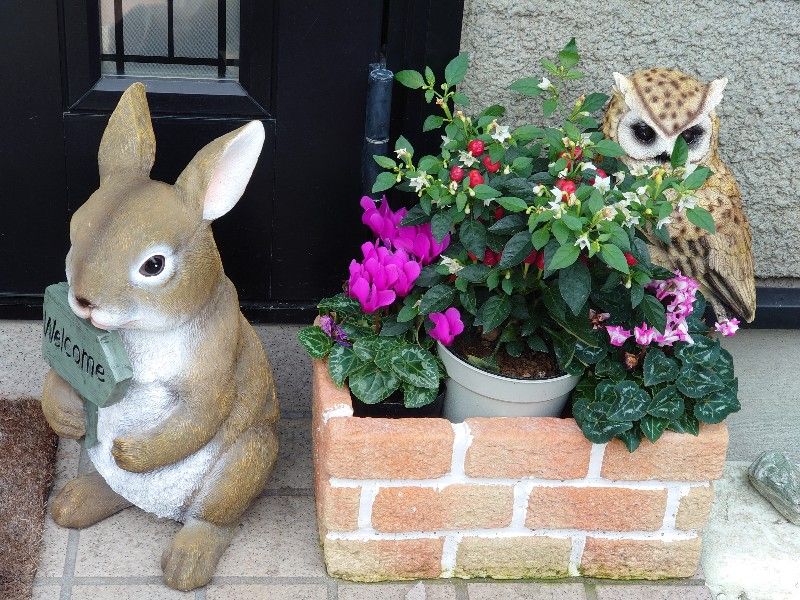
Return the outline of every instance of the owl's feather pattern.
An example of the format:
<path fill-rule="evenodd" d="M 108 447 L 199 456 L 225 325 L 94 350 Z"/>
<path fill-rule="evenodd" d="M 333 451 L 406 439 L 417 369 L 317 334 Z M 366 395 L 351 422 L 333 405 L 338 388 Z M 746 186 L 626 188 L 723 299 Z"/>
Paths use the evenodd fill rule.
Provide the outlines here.
<path fill-rule="evenodd" d="M 718 157 L 719 119 L 711 111 L 712 134 L 709 151 L 698 163 L 709 167 L 714 173 L 696 193 L 699 205 L 710 212 L 716 224 L 716 234 L 711 234 L 689 222 L 685 214 L 676 216 L 668 228 L 672 241 L 669 246 L 650 235 L 652 261 L 672 271 L 677 270 L 698 280 L 702 291 L 711 304 L 719 320 L 738 316 L 751 323 L 755 315 L 755 288 L 751 230 L 742 207 L 741 194 L 731 171 Z M 627 92 L 636 95 L 632 102 L 616 89 L 604 117 L 603 130 L 607 137 L 616 140 L 620 121 L 633 105 L 647 110 L 647 120 L 668 136 L 677 136 L 700 115 L 709 91 L 709 84 L 704 84 L 678 71 L 665 69 L 651 69 L 637 72 L 627 79 L 633 88 Z M 625 163 L 638 162 L 623 156 Z"/>

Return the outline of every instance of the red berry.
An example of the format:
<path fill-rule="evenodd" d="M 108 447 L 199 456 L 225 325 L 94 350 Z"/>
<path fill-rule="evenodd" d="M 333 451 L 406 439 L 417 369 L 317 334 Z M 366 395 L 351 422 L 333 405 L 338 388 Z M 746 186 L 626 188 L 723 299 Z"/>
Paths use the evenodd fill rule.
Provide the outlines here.
<path fill-rule="evenodd" d="M 501 166 L 500 162 L 492 162 L 490 157 L 487 155 L 483 157 L 482 162 L 489 173 L 495 173 L 499 171 Z"/>
<path fill-rule="evenodd" d="M 523 263 L 528 264 L 528 265 L 536 263 L 538 259 L 539 254 L 540 253 L 535 250 L 533 250 L 523 261 Z"/>
<path fill-rule="evenodd" d="M 469 186 L 474 187 L 484 182 L 484 179 L 481 173 L 477 169 L 473 169 L 469 171 Z"/>
<path fill-rule="evenodd" d="M 556 187 L 560 190 L 564 192 L 572 194 L 576 192 L 577 186 L 574 181 L 570 180 L 559 179 L 556 183 Z"/>
<path fill-rule="evenodd" d="M 448 278 L 448 282 L 453 283 L 456 281 L 457 277 L 455 274 L 451 274 Z"/>
<path fill-rule="evenodd" d="M 451 181 L 459 182 L 462 181 L 465 175 L 465 172 L 463 168 L 457 165 L 451 167 L 450 172 L 450 177 Z"/>
<path fill-rule="evenodd" d="M 485 251 L 484 260 L 484 264 L 490 267 L 496 265 L 499 261 L 501 256 L 500 253 L 496 253 L 487 247 Z"/>
<path fill-rule="evenodd" d="M 467 147 L 468 150 L 473 156 L 478 157 L 484 152 L 485 146 L 483 141 L 475 139 L 468 142 Z"/>
<path fill-rule="evenodd" d="M 505 215 L 505 211 L 503 207 L 499 207 L 494 210 L 494 216 L 495 220 L 499 220 Z"/>
<path fill-rule="evenodd" d="M 633 266 L 637 264 L 638 262 L 636 258 L 629 252 L 624 252 L 624 254 L 626 261 L 629 266 Z"/>
<path fill-rule="evenodd" d="M 540 270 L 544 270 L 544 266 L 545 256 L 544 251 L 540 251 L 536 259 L 536 267 Z"/>
<path fill-rule="evenodd" d="M 599 178 L 603 178 L 607 177 L 607 175 L 605 171 L 599 168 L 597 168 L 596 171 L 597 176 L 601 177 Z"/>
<path fill-rule="evenodd" d="M 477 262 L 477 256 L 471 252 L 468 252 L 468 257 L 473 263 Z"/>

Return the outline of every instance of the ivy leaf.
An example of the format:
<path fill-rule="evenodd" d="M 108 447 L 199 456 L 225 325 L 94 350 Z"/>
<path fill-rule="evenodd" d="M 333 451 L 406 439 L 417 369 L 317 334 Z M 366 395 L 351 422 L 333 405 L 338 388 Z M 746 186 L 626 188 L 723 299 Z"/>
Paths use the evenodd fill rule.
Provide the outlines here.
<path fill-rule="evenodd" d="M 690 222 L 696 226 L 713 234 L 716 232 L 716 226 L 712 215 L 705 208 L 699 207 L 691 208 L 686 210 L 686 215 Z"/>
<path fill-rule="evenodd" d="M 331 348 L 328 360 L 328 370 L 333 380 L 337 386 L 342 387 L 349 374 L 362 365 L 360 361 L 356 356 L 352 349 L 337 344 Z"/>
<path fill-rule="evenodd" d="M 646 353 L 643 367 L 644 381 L 645 386 L 651 387 L 660 383 L 673 381 L 677 376 L 679 372 L 679 366 L 676 361 L 666 356 L 662 350 L 653 348 Z"/>
<path fill-rule="evenodd" d="M 550 261 L 546 264 L 546 268 L 551 271 L 562 269 L 571 265 L 577 260 L 580 250 L 577 246 L 568 243 L 568 244 L 560 246 L 555 252 Z"/>
<path fill-rule="evenodd" d="M 629 380 L 625 380 L 620 382 L 615 386 L 616 398 L 611 407 L 608 418 L 613 421 L 635 421 L 640 419 L 647 413 L 647 409 L 650 403 L 650 398 L 649 394 L 635 383 Z"/>
<path fill-rule="evenodd" d="M 670 423 L 669 419 L 646 415 L 640 421 L 639 425 L 644 435 L 654 444 L 659 439 Z"/>
<path fill-rule="evenodd" d="M 498 265 L 499 269 L 507 269 L 515 266 L 519 264 L 530 254 L 533 249 L 530 234 L 526 231 L 522 231 L 511 237 L 505 245 Z"/>
<path fill-rule="evenodd" d="M 439 386 L 439 371 L 436 360 L 430 352 L 417 346 L 404 346 L 393 351 L 390 358 L 391 367 L 394 371 L 405 383 L 417 387 L 438 390 Z"/>
<path fill-rule="evenodd" d="M 721 422 L 730 414 L 738 411 L 741 407 L 738 397 L 738 381 L 734 380 L 731 384 L 727 385 L 721 389 L 697 400 L 694 407 L 693 412 L 694 416 L 700 421 L 711 424 Z"/>
<path fill-rule="evenodd" d="M 401 70 L 395 74 L 395 79 L 403 86 L 413 89 L 418 89 L 424 86 L 425 84 L 422 74 L 415 70 Z"/>
<path fill-rule="evenodd" d="M 575 315 L 578 315 L 581 311 L 589 297 L 591 290 L 591 276 L 588 267 L 578 260 L 568 267 L 561 270 L 558 277 L 558 285 L 562 297 Z"/>
<path fill-rule="evenodd" d="M 435 312 L 441 312 L 447 309 L 453 303 L 456 294 L 456 290 L 448 285 L 444 284 L 439 284 L 427 290 L 420 300 L 419 310 L 420 314 L 426 315 Z"/>
<path fill-rule="evenodd" d="M 600 258 L 609 266 L 614 269 L 623 273 L 629 273 L 629 267 L 622 250 L 613 244 L 602 244 L 600 254 Z"/>
<path fill-rule="evenodd" d="M 349 376 L 349 384 L 350 390 L 358 399 L 367 404 L 376 404 L 381 402 L 399 388 L 400 384 L 400 380 L 393 371 L 381 371 L 373 364 L 367 364 L 358 369 Z"/>
<path fill-rule="evenodd" d="M 468 219 L 462 223 L 459 229 L 459 237 L 466 250 L 475 255 L 479 260 L 483 260 L 485 253 L 486 245 L 486 237 L 487 233 L 484 225 L 476 220 Z"/>
<path fill-rule="evenodd" d="M 537 96 L 541 95 L 543 91 L 537 86 L 541 81 L 533 77 L 526 77 L 513 82 L 510 87 L 511 90 L 527 96 Z"/>
<path fill-rule="evenodd" d="M 688 145 L 682 136 L 678 136 L 674 145 L 671 155 L 671 167 L 676 168 L 685 164 L 688 158 Z"/>
<path fill-rule="evenodd" d="M 684 365 L 691 364 L 710 367 L 715 364 L 720 356 L 721 348 L 718 340 L 715 340 L 705 336 L 696 336 L 693 344 L 681 342 L 676 344 L 675 355 Z"/>
<path fill-rule="evenodd" d="M 331 338 L 325 334 L 321 328 L 317 326 L 309 326 L 299 330 L 298 334 L 298 338 L 302 346 L 311 357 L 315 359 L 320 359 L 325 357 L 332 348 L 333 342 Z"/>
<path fill-rule="evenodd" d="M 493 330 L 505 321 L 510 316 L 512 305 L 509 297 L 503 294 L 490 296 L 480 307 L 476 316 L 474 324 L 483 327 L 484 332 L 488 332 Z"/>
<path fill-rule="evenodd" d="M 372 187 L 372 192 L 375 193 L 387 190 L 391 188 L 395 185 L 396 181 L 396 176 L 394 173 L 385 171 L 378 174 L 375 182 Z"/>
<path fill-rule="evenodd" d="M 462 82 L 465 76 L 468 67 L 469 59 L 468 53 L 462 52 L 450 61 L 445 68 L 445 79 L 447 83 L 452 86 Z"/>
<path fill-rule="evenodd" d="M 655 394 L 646 412 L 655 417 L 665 418 L 671 420 L 676 420 L 684 413 L 685 407 L 683 398 L 674 385 L 670 385 L 662 389 Z"/>
<path fill-rule="evenodd" d="M 598 153 L 606 157 L 613 158 L 624 156 L 626 152 L 618 143 L 608 139 L 602 139 L 597 143 L 595 147 Z"/>
<path fill-rule="evenodd" d="M 675 383 L 678 390 L 687 397 L 695 399 L 699 399 L 723 388 L 724 384 L 717 374 L 710 369 L 691 364 L 685 364 L 681 369 L 680 373 Z"/>
<path fill-rule="evenodd" d="M 435 401 L 438 395 L 438 389 L 432 389 L 419 387 L 412 385 L 404 384 L 404 406 L 407 408 L 419 408 L 428 405 Z"/>

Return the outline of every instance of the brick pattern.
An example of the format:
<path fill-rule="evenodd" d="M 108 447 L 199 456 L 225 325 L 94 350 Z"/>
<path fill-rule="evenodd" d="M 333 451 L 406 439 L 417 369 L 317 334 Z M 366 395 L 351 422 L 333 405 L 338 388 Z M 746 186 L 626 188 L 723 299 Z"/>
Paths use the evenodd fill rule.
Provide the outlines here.
<path fill-rule="evenodd" d="M 314 364 L 314 450 L 318 521 L 328 573 L 357 582 L 439 577 L 550 578 L 581 575 L 616 579 L 690 577 L 699 565 L 700 538 L 714 494 L 709 482 L 720 476 L 727 446 L 727 430 L 724 425 L 704 426 L 698 437 L 667 432 L 656 446 L 646 442 L 632 455 L 618 442 L 600 445 L 588 443 L 573 419 L 539 418 L 481 418 L 454 425 L 443 419 L 355 419 L 346 389 L 337 389 L 329 378 L 324 363 Z"/>

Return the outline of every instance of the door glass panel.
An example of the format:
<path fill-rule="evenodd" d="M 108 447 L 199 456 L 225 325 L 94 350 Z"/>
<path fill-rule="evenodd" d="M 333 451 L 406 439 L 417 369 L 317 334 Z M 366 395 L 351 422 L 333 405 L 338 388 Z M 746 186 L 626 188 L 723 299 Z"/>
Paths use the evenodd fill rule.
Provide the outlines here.
<path fill-rule="evenodd" d="M 240 0 L 99 0 L 100 9 L 101 69 L 103 74 L 141 76 L 228 79 L 238 79 L 240 32 Z"/>

